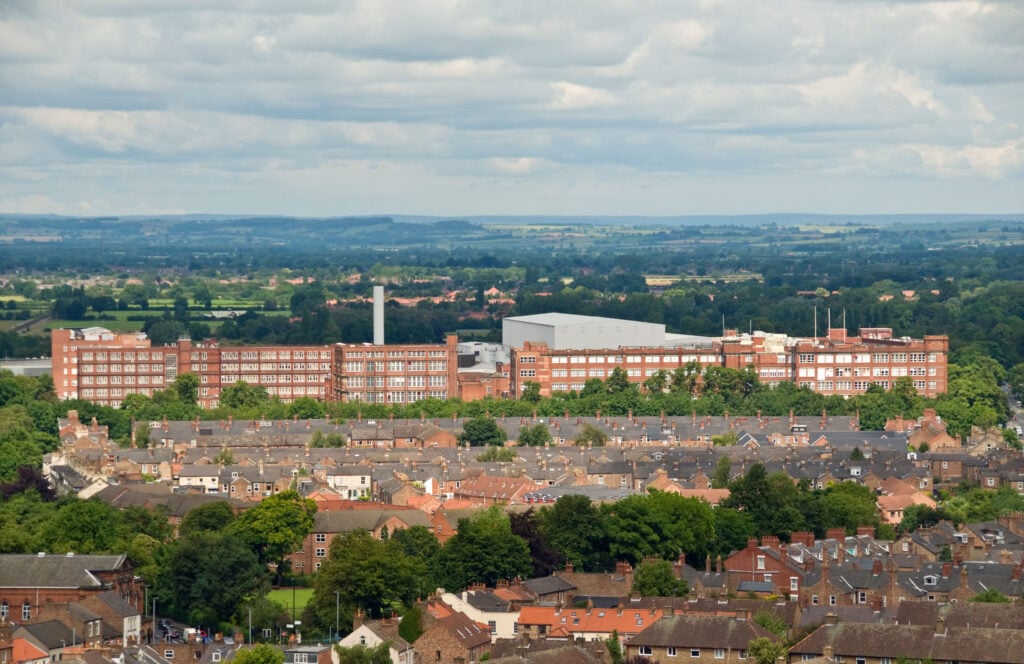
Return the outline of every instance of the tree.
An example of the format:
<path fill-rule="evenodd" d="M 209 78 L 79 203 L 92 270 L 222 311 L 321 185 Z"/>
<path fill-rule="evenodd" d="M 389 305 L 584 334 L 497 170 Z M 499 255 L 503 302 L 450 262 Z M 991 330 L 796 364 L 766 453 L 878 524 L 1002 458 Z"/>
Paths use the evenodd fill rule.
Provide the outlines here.
<path fill-rule="evenodd" d="M 601 447 L 607 443 L 609 436 L 605 431 L 590 423 L 586 423 L 574 439 L 575 445 L 586 446 Z"/>
<path fill-rule="evenodd" d="M 238 380 L 234 384 L 222 388 L 219 399 L 220 404 L 229 408 L 244 409 L 256 409 L 267 406 L 272 400 L 265 387 L 251 385 L 244 381 Z"/>
<path fill-rule="evenodd" d="M 527 543 L 533 563 L 532 577 L 537 578 L 550 575 L 555 569 L 559 567 L 562 560 L 561 554 L 549 545 L 539 527 L 539 522 L 536 514 L 531 506 L 526 512 L 509 512 L 511 530 L 513 534 L 522 538 Z"/>
<path fill-rule="evenodd" d="M 727 454 L 723 454 L 718 460 L 713 470 L 711 478 L 712 482 L 712 487 L 719 489 L 728 487 L 731 477 L 731 459 Z"/>
<path fill-rule="evenodd" d="M 231 524 L 230 532 L 249 545 L 263 564 L 276 566 L 278 581 L 285 570 L 285 557 L 299 548 L 306 536 L 311 532 L 313 525 L 313 515 L 318 511 L 314 501 L 303 498 L 294 490 L 289 490 L 265 498 L 253 507 L 248 509 Z"/>
<path fill-rule="evenodd" d="M 743 549 L 750 538 L 756 537 L 757 534 L 753 519 L 750 514 L 719 506 L 712 511 L 715 518 L 715 530 L 714 545 L 711 552 L 716 555 L 727 556 L 732 552 Z"/>
<path fill-rule="evenodd" d="M 548 426 L 543 423 L 536 423 L 538 424 L 528 425 L 521 428 L 518 437 L 518 444 L 526 446 L 542 447 L 552 442 L 552 437 Z"/>
<path fill-rule="evenodd" d="M 842 527 L 848 532 L 854 532 L 858 526 L 880 525 L 876 504 L 877 495 L 868 487 L 852 482 L 841 482 L 827 488 L 822 492 L 815 492 L 814 497 L 820 503 L 821 525 L 824 529 Z"/>
<path fill-rule="evenodd" d="M 554 505 L 545 506 L 538 511 L 537 515 L 540 531 L 549 545 L 561 553 L 563 559 L 587 571 L 596 571 L 598 554 L 605 549 L 603 524 L 601 512 L 586 495 L 566 495 L 557 499 Z"/>
<path fill-rule="evenodd" d="M 495 446 L 488 446 L 486 450 L 476 456 L 476 460 L 482 462 L 512 462 L 516 457 L 515 449 Z"/>
<path fill-rule="evenodd" d="M 760 637 L 751 641 L 748 646 L 748 658 L 752 658 L 757 664 L 774 664 L 779 657 L 785 657 L 787 650 L 784 643 L 773 640 L 767 637 Z"/>
<path fill-rule="evenodd" d="M 225 500 L 218 500 L 197 507 L 186 513 L 179 528 L 179 536 L 185 536 L 202 532 L 219 532 L 229 528 L 235 519 L 235 514 L 229 502 Z"/>
<path fill-rule="evenodd" d="M 390 649 L 391 644 L 387 641 L 383 641 L 374 647 L 369 647 L 362 645 L 356 645 L 351 647 L 335 646 L 335 650 L 338 656 L 337 659 L 338 664 L 391 664 Z"/>
<path fill-rule="evenodd" d="M 261 643 L 251 648 L 245 648 L 237 650 L 232 661 L 238 664 L 283 664 L 285 660 L 285 655 L 283 651 L 269 644 Z"/>
<path fill-rule="evenodd" d="M 194 406 L 197 402 L 198 393 L 199 379 L 197 375 L 193 373 L 185 373 L 178 375 L 169 388 L 177 395 L 178 400 L 185 404 Z"/>
<path fill-rule="evenodd" d="M 480 416 L 466 421 L 463 426 L 463 431 L 459 436 L 459 441 L 473 446 L 492 445 L 502 445 L 507 439 L 507 434 L 491 416 Z"/>
<path fill-rule="evenodd" d="M 426 571 L 426 566 L 422 561 L 407 555 L 402 544 L 392 539 L 378 540 L 365 530 L 357 530 L 336 537 L 331 543 L 328 556 L 316 578 L 313 595 L 304 614 L 317 625 L 333 629 L 336 618 L 336 606 L 340 609 L 344 625 L 351 625 L 353 616 L 358 609 L 371 618 L 382 617 L 406 604 L 410 604 L 423 592 L 419 581 Z"/>
<path fill-rule="evenodd" d="M 15 495 L 34 490 L 43 501 L 53 501 L 56 497 L 56 493 L 47 479 L 42 474 L 41 470 L 31 465 L 23 465 L 16 468 L 15 476 L 10 482 L 0 483 L 0 496 L 6 501 Z"/>
<path fill-rule="evenodd" d="M 970 598 L 970 602 L 993 603 L 1009 603 L 1011 602 L 1010 598 L 995 588 L 990 588 L 982 592 L 977 594 Z"/>
<path fill-rule="evenodd" d="M 300 397 L 288 404 L 286 411 L 288 417 L 295 417 L 299 419 L 322 419 L 326 412 L 323 403 L 310 397 Z"/>
<path fill-rule="evenodd" d="M 523 385 L 523 389 L 519 399 L 525 401 L 535 403 L 541 401 L 540 384 L 536 381 L 526 381 Z"/>
<path fill-rule="evenodd" d="M 759 610 L 754 617 L 754 622 L 763 628 L 773 633 L 779 637 L 783 637 L 789 629 L 789 627 L 785 620 L 779 615 L 768 610 Z"/>
<path fill-rule="evenodd" d="M 634 573 L 632 590 L 639 593 L 643 596 L 650 596 L 671 597 L 684 596 L 688 591 L 688 586 L 685 579 L 676 577 L 672 565 L 669 561 L 658 559 L 648 559 L 639 563 Z"/>
<path fill-rule="evenodd" d="M 934 508 L 927 505 L 910 505 L 904 510 L 904 514 L 896 532 L 903 533 L 912 532 L 918 528 L 931 526 L 936 524 L 946 516 L 941 508 Z"/>
<path fill-rule="evenodd" d="M 671 377 L 670 388 L 672 392 L 691 394 L 695 394 L 700 376 L 700 365 L 695 361 L 691 360 L 681 367 L 674 370 Z"/>
<path fill-rule="evenodd" d="M 752 465 L 744 476 L 735 478 L 729 485 L 730 494 L 719 506 L 734 508 L 750 514 L 754 522 L 756 531 L 763 534 L 770 534 L 786 537 L 794 530 L 803 530 L 806 525 L 805 517 L 801 509 L 800 491 L 789 476 L 781 472 L 768 475 L 763 464 L 759 463 Z"/>
<path fill-rule="evenodd" d="M 647 495 L 635 494 L 611 504 L 604 504 L 601 508 L 608 541 L 607 552 L 614 561 L 626 560 L 635 564 L 649 556 L 670 560 L 676 559 L 682 550 L 701 559 L 709 552 L 715 535 L 713 510 L 708 503 L 695 498 L 686 498 L 670 492 L 650 491 Z"/>
<path fill-rule="evenodd" d="M 267 589 L 268 568 L 261 563 L 253 549 L 237 537 L 229 533 L 199 532 L 179 539 L 171 548 L 166 564 L 161 571 L 158 594 L 161 604 L 168 607 L 171 615 L 192 624 L 216 624 L 230 619 L 239 604 L 248 597 L 264 594 Z"/>
<path fill-rule="evenodd" d="M 622 664 L 624 657 L 620 640 L 617 630 L 613 630 L 609 637 L 605 639 L 604 643 L 609 653 L 611 664 Z"/>
<path fill-rule="evenodd" d="M 643 382 L 644 387 L 649 393 L 656 394 L 664 392 L 668 383 L 669 375 L 667 371 L 663 370 L 658 370 Z"/>
<path fill-rule="evenodd" d="M 739 440 L 739 436 L 737 432 L 733 431 L 730 431 L 725 433 L 713 435 L 712 438 L 712 443 L 716 446 L 733 446 L 737 444 Z"/>
<path fill-rule="evenodd" d="M 499 506 L 495 505 L 472 517 L 459 520 L 456 534 L 446 542 L 436 560 L 436 573 L 438 580 L 447 590 L 458 591 L 474 583 L 484 583 L 492 588 L 500 580 L 506 580 L 529 575 L 532 569 L 529 547 L 525 541 L 512 533 L 510 519 Z"/>
<path fill-rule="evenodd" d="M 55 516 L 48 524 L 44 536 L 48 544 L 47 549 L 53 552 L 102 553 L 112 552 L 120 543 L 117 528 L 112 526 L 120 521 L 118 512 L 112 507 L 96 498 L 85 500 L 74 499 L 62 505 Z"/>
<path fill-rule="evenodd" d="M 636 385 L 630 381 L 626 372 L 622 367 L 616 366 L 611 372 L 605 382 L 605 389 L 610 394 L 620 394 L 633 391 L 636 391 Z"/>

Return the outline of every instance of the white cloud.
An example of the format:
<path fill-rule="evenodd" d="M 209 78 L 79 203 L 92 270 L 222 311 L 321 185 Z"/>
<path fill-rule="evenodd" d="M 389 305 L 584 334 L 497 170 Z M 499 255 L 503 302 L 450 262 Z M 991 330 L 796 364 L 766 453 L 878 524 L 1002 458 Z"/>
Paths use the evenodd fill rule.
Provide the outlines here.
<path fill-rule="evenodd" d="M 699 0 L 668 3 L 562 1 L 531 6 L 487 0 L 393 3 L 359 0 L 256 0 L 211 4 L 195 0 L 89 0 L 72 4 L 10 3 L 0 8 L 0 197 L 9 205 L 112 208 L 198 209 L 231 212 L 257 201 L 302 207 L 309 213 L 343 213 L 346 201 L 359 201 L 363 212 L 384 211 L 400 189 L 408 212 L 458 205 L 462 197 L 518 210 L 547 203 L 561 211 L 728 212 L 738 204 L 736 195 L 680 197 L 671 192 L 694 178 L 717 183 L 706 191 L 726 191 L 729 182 L 761 198 L 765 210 L 826 206 L 818 192 L 863 189 L 842 199 L 856 205 L 890 189 L 874 178 L 896 173 L 919 199 L 889 193 L 893 206 L 933 205 L 929 186 L 962 193 L 960 209 L 1023 204 L 1020 155 L 1024 122 L 1024 5 L 1012 1 L 918 2 L 787 0 L 770 5 Z M 363 187 L 342 200 L 336 194 L 341 166 Z M 111 184 L 132 181 L 130 190 Z"/>

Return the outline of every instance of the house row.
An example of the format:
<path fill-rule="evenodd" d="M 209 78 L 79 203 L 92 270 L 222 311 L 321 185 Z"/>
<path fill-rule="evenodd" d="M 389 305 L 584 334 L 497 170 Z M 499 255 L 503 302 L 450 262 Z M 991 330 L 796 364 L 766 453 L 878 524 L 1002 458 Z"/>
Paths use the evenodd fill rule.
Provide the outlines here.
<path fill-rule="evenodd" d="M 85 651 L 139 646 L 146 636 L 140 609 L 143 602 L 143 589 L 125 556 L 102 555 L 50 554 L 40 553 L 36 555 L 0 554 L 0 662 L 56 661 Z"/>

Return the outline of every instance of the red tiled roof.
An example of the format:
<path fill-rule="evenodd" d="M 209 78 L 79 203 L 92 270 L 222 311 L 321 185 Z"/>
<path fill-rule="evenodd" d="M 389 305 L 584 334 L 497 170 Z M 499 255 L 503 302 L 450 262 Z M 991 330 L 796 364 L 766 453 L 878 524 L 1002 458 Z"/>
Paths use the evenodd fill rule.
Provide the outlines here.
<path fill-rule="evenodd" d="M 663 612 L 659 609 L 619 609 L 615 608 L 603 609 L 560 609 L 556 607 L 536 606 L 523 606 L 520 611 L 519 624 L 524 625 L 549 625 L 549 633 L 554 635 L 554 631 L 563 628 L 569 634 L 585 632 L 609 634 L 615 630 L 621 635 L 638 633 L 661 619 Z"/>

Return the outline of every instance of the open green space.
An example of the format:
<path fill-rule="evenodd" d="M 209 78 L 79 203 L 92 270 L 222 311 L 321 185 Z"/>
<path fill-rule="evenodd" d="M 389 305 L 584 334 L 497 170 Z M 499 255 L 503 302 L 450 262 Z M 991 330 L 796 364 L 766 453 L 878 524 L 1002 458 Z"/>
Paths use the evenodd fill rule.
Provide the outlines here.
<path fill-rule="evenodd" d="M 313 595 L 313 588 L 295 588 L 287 587 L 271 590 L 268 594 L 268 599 L 279 604 L 292 615 L 293 619 L 300 618 L 305 607 Z M 295 612 L 292 614 L 293 607 Z"/>

